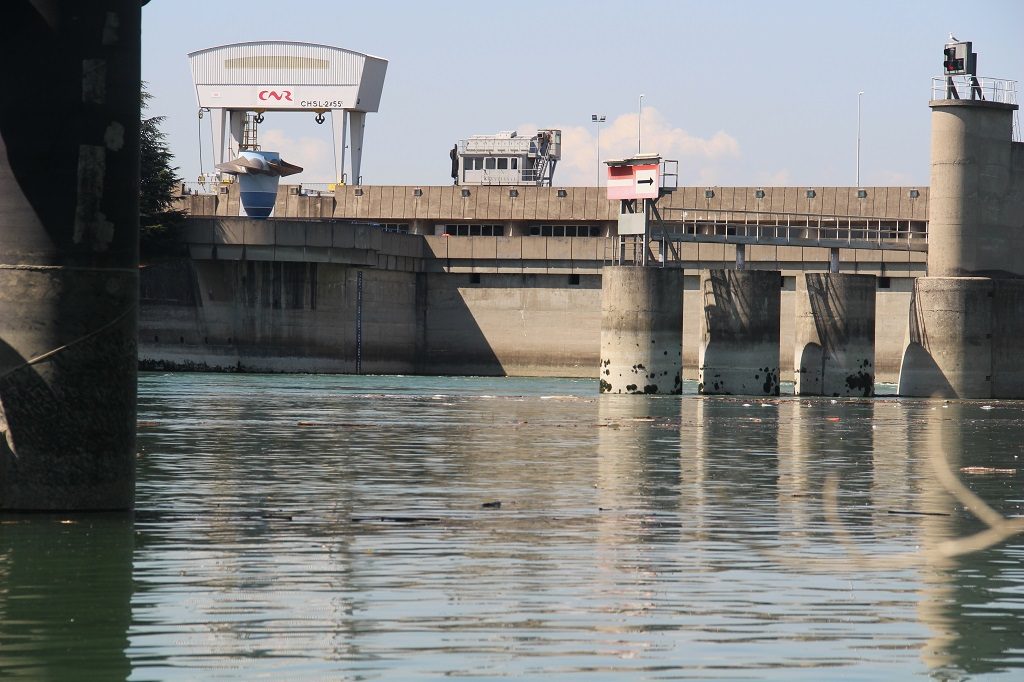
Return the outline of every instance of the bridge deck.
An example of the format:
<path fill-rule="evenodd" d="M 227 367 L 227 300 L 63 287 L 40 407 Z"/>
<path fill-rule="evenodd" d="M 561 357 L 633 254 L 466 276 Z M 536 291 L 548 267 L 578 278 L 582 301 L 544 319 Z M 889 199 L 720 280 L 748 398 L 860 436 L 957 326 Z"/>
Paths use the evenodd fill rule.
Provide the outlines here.
<path fill-rule="evenodd" d="M 927 223 L 923 221 L 852 215 L 838 216 L 804 213 L 777 213 L 758 211 L 661 209 L 650 225 L 651 241 L 678 242 L 699 242 L 878 250 L 928 251 Z"/>

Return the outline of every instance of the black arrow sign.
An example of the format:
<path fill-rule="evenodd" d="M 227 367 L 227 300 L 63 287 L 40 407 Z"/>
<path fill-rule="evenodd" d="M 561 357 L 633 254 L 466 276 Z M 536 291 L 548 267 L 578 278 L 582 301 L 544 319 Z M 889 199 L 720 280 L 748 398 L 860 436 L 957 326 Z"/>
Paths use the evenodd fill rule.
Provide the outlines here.
<path fill-rule="evenodd" d="M 653 178 L 649 178 L 645 180 L 637 180 L 637 184 L 653 184 Z"/>

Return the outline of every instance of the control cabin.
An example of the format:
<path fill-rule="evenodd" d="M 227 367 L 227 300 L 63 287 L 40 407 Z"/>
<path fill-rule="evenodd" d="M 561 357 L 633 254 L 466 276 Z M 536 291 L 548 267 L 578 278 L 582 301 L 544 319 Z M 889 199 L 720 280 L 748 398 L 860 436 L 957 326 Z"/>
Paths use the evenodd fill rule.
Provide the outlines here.
<path fill-rule="evenodd" d="M 457 185 L 520 185 L 551 186 L 554 170 L 560 158 L 561 144 L 561 131 L 556 129 L 542 129 L 530 137 L 520 136 L 514 131 L 503 131 L 493 135 L 474 135 L 465 140 L 461 140 L 452 151 L 452 175 Z"/>

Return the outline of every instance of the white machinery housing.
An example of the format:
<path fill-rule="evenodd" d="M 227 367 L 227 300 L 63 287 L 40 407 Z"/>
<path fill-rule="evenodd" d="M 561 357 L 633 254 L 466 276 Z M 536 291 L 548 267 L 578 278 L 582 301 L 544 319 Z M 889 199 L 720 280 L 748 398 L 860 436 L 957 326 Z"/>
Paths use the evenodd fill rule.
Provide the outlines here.
<path fill-rule="evenodd" d="M 336 182 L 345 182 L 345 155 L 347 131 L 351 130 L 351 179 L 354 184 L 361 183 L 361 157 L 366 113 L 378 110 L 388 62 L 383 59 L 336 47 L 306 43 L 279 41 L 262 41 L 231 44 L 199 50 L 188 55 L 200 109 L 210 109 L 214 130 L 215 166 L 235 158 L 243 148 L 242 141 L 246 112 L 256 112 L 259 121 L 264 111 L 306 111 L 316 114 L 317 123 L 323 123 L 325 114 L 330 111 L 336 148 Z M 225 127 L 229 133 L 225 152 Z"/>
<path fill-rule="evenodd" d="M 542 129 L 530 137 L 521 137 L 514 131 L 503 131 L 493 135 L 474 135 L 465 140 L 460 141 L 455 152 L 458 157 L 458 168 L 453 168 L 453 174 L 457 184 L 476 185 L 526 185 L 551 186 L 555 166 L 560 159 L 561 131 L 557 129 Z"/>

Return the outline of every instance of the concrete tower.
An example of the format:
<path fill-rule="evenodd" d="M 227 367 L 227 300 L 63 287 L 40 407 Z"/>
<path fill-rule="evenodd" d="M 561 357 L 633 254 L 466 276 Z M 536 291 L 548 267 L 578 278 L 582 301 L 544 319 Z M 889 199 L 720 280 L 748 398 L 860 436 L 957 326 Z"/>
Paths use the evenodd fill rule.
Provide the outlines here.
<path fill-rule="evenodd" d="M 936 80 L 932 102 L 931 185 L 930 193 L 928 277 L 916 280 L 899 385 L 900 395 L 969 398 L 1024 398 L 1024 354 L 1020 346 L 1024 333 L 1024 264 L 1019 255 L 1024 244 L 1024 144 L 1012 141 L 1012 116 L 1017 107 L 1012 81 L 978 78 L 968 71 L 959 83 L 951 76 Z M 951 62 L 946 62 L 947 73 L 966 73 L 949 70 Z"/>

